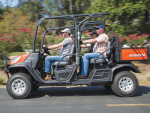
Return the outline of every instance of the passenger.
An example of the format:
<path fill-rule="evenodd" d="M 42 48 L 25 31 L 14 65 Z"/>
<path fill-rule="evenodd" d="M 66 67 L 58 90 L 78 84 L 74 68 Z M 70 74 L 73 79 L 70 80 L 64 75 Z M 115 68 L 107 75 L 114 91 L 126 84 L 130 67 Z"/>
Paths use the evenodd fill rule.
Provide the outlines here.
<path fill-rule="evenodd" d="M 65 38 L 61 43 L 46 47 L 48 46 L 44 45 L 42 46 L 49 49 L 49 50 L 53 50 L 53 49 L 55 50 L 61 48 L 61 51 L 59 56 L 48 56 L 45 58 L 44 71 L 45 73 L 46 71 L 46 76 L 45 80 L 47 81 L 52 80 L 51 70 L 51 66 L 53 62 L 60 61 L 62 59 L 63 55 L 71 53 L 70 52 L 71 48 L 73 44 L 73 41 L 71 37 L 70 38 L 71 30 L 68 28 L 65 29 L 61 31 L 63 33 L 63 37 Z M 67 61 L 67 58 L 70 56 L 66 56 L 62 61 Z"/>
<path fill-rule="evenodd" d="M 81 75 L 78 76 L 79 79 L 82 79 L 87 78 L 89 63 L 90 59 L 94 58 L 99 55 L 100 55 L 98 58 L 103 58 L 103 56 L 99 54 L 103 52 L 107 49 L 107 46 L 106 45 L 109 40 L 108 36 L 105 34 L 106 29 L 104 25 L 100 25 L 96 27 L 97 31 L 98 36 L 99 35 L 97 38 L 93 39 L 85 40 L 86 41 L 81 41 L 81 43 L 87 44 L 96 43 L 93 49 L 93 53 L 88 53 L 84 54 L 81 58 Z M 104 54 L 106 57 L 106 52 Z"/>
<path fill-rule="evenodd" d="M 93 53 L 93 50 L 95 43 L 91 43 L 93 44 L 87 44 L 81 45 L 81 48 L 85 48 L 90 47 L 89 52 L 89 53 Z M 91 34 L 90 34 L 92 39 L 96 39 L 94 38 L 98 37 L 98 35 L 96 31 L 92 31 Z"/>

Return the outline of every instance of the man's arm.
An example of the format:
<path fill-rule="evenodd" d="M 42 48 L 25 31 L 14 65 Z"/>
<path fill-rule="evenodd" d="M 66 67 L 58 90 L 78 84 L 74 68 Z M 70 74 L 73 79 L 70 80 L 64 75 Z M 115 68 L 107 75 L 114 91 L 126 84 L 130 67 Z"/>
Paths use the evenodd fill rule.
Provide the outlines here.
<path fill-rule="evenodd" d="M 51 50 L 62 47 L 63 46 L 60 42 L 59 44 L 56 44 L 48 47 L 48 49 L 52 49 Z"/>
<path fill-rule="evenodd" d="M 62 49 L 62 47 L 59 47 L 57 48 L 51 50 L 57 51 Z"/>
<path fill-rule="evenodd" d="M 81 48 L 86 48 L 91 46 L 91 44 L 83 44 L 85 45 L 80 45 Z"/>
<path fill-rule="evenodd" d="M 60 44 L 56 44 L 48 47 L 45 45 L 42 46 L 52 50 L 56 50 L 57 48 L 57 50 L 61 48 L 63 46 L 60 42 Z"/>
<path fill-rule="evenodd" d="M 91 44 L 92 43 L 96 43 L 98 41 L 95 39 L 90 39 L 88 40 L 82 41 L 82 43 L 87 43 Z"/>

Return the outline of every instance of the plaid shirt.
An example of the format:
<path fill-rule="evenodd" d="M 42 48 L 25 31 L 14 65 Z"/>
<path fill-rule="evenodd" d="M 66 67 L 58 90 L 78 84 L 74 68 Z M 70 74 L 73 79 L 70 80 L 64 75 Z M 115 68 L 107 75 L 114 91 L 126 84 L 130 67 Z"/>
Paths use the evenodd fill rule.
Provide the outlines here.
<path fill-rule="evenodd" d="M 93 52 L 96 52 L 101 53 L 105 51 L 106 51 L 107 47 L 107 43 L 109 40 L 108 36 L 104 33 L 102 34 L 101 34 L 96 38 L 95 38 L 97 41 L 94 47 Z M 106 52 L 104 54 L 106 57 Z"/>

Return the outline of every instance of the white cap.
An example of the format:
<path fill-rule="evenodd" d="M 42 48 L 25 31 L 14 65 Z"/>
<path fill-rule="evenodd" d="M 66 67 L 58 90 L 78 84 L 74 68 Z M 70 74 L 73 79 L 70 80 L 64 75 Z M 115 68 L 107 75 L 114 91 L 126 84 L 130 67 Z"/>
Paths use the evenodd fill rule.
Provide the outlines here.
<path fill-rule="evenodd" d="M 69 28 L 66 28 L 60 32 L 66 32 L 71 33 L 71 30 Z"/>

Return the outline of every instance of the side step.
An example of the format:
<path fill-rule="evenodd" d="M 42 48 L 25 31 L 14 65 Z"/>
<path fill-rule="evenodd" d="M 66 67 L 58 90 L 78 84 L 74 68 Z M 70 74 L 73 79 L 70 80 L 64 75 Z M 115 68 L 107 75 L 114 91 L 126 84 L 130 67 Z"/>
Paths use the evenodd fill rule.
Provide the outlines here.
<path fill-rule="evenodd" d="M 72 85 L 77 85 L 90 84 L 90 79 L 79 79 L 76 81 L 72 81 Z"/>

